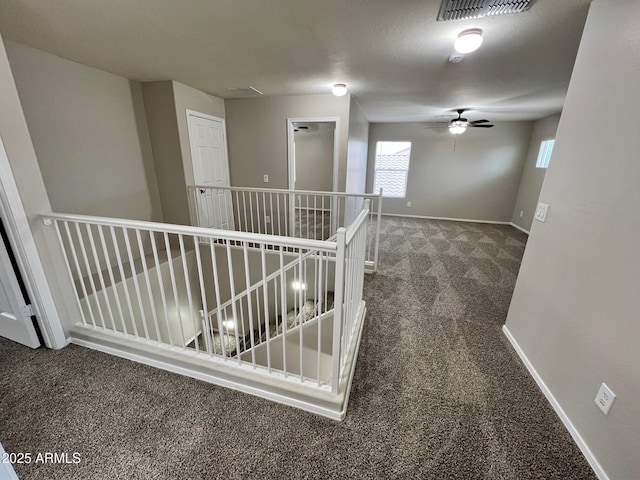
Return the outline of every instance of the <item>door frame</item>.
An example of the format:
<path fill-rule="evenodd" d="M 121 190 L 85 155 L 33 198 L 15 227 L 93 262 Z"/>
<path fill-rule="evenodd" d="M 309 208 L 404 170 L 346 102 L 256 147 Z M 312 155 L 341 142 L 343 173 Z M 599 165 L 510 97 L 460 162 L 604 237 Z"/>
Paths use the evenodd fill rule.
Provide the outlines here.
<path fill-rule="evenodd" d="M 0 214 L 3 218 L 6 232 L 28 294 L 32 303 L 32 307 L 46 346 L 55 349 L 63 348 L 68 344 L 52 294 L 31 229 L 30 223 L 25 211 L 2 138 L 0 136 Z"/>
<path fill-rule="evenodd" d="M 332 191 L 337 193 L 338 189 L 339 150 L 340 140 L 340 117 L 304 117 L 302 118 L 287 118 L 287 149 L 288 171 L 288 186 L 289 190 L 293 190 L 295 181 L 295 158 L 294 135 L 294 123 L 335 123 L 333 158 L 333 180 Z"/>

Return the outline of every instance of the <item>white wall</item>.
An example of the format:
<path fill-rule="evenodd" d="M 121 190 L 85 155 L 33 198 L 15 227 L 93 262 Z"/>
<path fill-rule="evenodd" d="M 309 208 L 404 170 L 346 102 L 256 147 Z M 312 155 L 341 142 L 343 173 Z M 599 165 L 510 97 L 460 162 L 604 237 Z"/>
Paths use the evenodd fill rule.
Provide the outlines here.
<path fill-rule="evenodd" d="M 366 189 L 368 153 L 369 123 L 360 108 L 353 95 L 350 102 L 349 123 L 347 162 L 346 185 L 346 192 L 351 193 L 365 193 Z"/>
<path fill-rule="evenodd" d="M 165 222 L 175 224 L 190 224 L 190 218 L 187 200 L 187 192 L 179 133 L 175 105 L 173 82 L 169 81 L 159 81 L 155 82 L 143 82 L 142 87 L 143 97 L 159 190 L 159 194 Z"/>
<path fill-rule="evenodd" d="M 11 168 L 41 261 L 43 269 L 52 292 L 57 312 L 50 311 L 45 313 L 58 317 L 64 323 L 65 332 L 80 319 L 80 313 L 75 303 L 73 289 L 71 283 L 63 283 L 58 280 L 58 273 L 66 270 L 61 251 L 57 244 L 57 237 L 54 229 L 43 225 L 40 215 L 50 213 L 51 207 L 31 140 L 1 36 L 0 39 L 0 113 L 0 137 L 5 147 Z"/>
<path fill-rule="evenodd" d="M 170 223 L 187 225 L 191 223 L 188 205 L 186 184 L 193 184 L 193 166 L 191 156 L 186 110 L 188 109 L 222 118 L 225 117 L 224 104 L 223 100 L 174 81 L 143 82 L 142 91 L 159 191 L 165 222 Z"/>
<path fill-rule="evenodd" d="M 539 120 L 534 123 L 533 130 L 524 167 L 516 201 L 511 221 L 525 230 L 530 230 L 534 215 L 545 176 L 547 170 L 543 168 L 537 168 L 536 164 L 540 148 L 541 142 L 545 140 L 554 139 L 560 118 L 560 114 L 556 114 Z"/>
<path fill-rule="evenodd" d="M 112 74 L 76 63 L 18 43 L 6 42 L 8 54 L 20 98 L 47 191 L 53 209 L 60 212 L 162 221 L 162 215 L 140 84 Z"/>
<path fill-rule="evenodd" d="M 540 200 L 550 205 L 546 223 L 534 222 L 520 270 L 506 326 L 610 479 L 640 479 L 640 294 L 640 257 L 638 253 L 640 190 L 640 136 L 637 129 L 640 121 L 640 95 L 640 39 L 637 26 L 640 22 L 640 3 L 635 0 L 594 0 L 590 9 L 557 133 L 553 159 L 547 172 Z M 606 382 L 618 396 L 608 416 L 604 416 L 593 401 L 601 382 Z"/>
<path fill-rule="evenodd" d="M 497 124 L 493 129 L 469 129 L 463 135 L 453 136 L 445 129 L 425 129 L 423 123 L 374 123 L 370 124 L 367 191 L 372 191 L 375 165 L 376 141 L 411 141 L 412 145 L 406 198 L 385 198 L 383 202 L 384 213 L 495 221 L 510 221 L 532 129 L 532 122 L 506 122 Z M 412 202 L 412 207 L 407 207 L 407 201 Z"/>
<path fill-rule="evenodd" d="M 339 142 L 339 158 L 338 189 L 343 191 L 345 187 L 350 94 L 340 97 L 328 95 L 308 95 L 238 99 L 225 100 L 230 167 L 231 184 L 235 186 L 244 186 L 274 188 L 288 188 L 287 129 L 287 118 L 322 117 L 340 117 Z M 263 174 L 268 174 L 271 181 L 267 184 L 263 183 Z"/>

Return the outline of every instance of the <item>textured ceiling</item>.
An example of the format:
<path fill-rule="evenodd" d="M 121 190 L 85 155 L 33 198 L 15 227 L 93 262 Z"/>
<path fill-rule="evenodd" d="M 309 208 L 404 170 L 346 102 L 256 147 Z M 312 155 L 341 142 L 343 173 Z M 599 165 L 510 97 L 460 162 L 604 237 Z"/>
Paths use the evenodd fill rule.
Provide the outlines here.
<path fill-rule="evenodd" d="M 68 59 L 140 81 L 172 79 L 224 98 L 239 96 L 228 88 L 251 85 L 268 96 L 329 93 L 332 83 L 345 82 L 370 121 L 431 121 L 452 109 L 462 107 L 475 109 L 466 115 L 470 119 L 485 117 L 495 120 L 534 120 L 561 111 L 590 0 L 538 0 L 530 11 L 521 14 L 471 20 L 436 22 L 441 0 L 0 0 L 0 31 L 5 38 L 24 43 Z M 484 29 L 484 45 L 457 65 L 447 62 L 457 33 L 472 26 Z"/>

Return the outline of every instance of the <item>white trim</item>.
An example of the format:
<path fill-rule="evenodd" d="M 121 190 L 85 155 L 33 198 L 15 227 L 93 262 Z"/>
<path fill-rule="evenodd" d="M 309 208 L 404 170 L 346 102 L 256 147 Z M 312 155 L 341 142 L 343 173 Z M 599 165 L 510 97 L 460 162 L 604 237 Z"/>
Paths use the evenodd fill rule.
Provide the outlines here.
<path fill-rule="evenodd" d="M 394 214 L 382 212 L 382 216 L 406 217 L 407 218 L 416 218 L 438 220 L 451 221 L 473 223 L 494 224 L 507 225 L 511 225 L 511 222 L 505 221 L 482 220 L 474 219 L 455 218 L 445 217 L 428 216 L 416 215 Z"/>
<path fill-rule="evenodd" d="M 510 225 L 518 230 L 519 230 L 524 233 L 528 235 L 530 234 L 530 232 L 519 226 L 513 222 L 511 222 Z"/>
<path fill-rule="evenodd" d="M 36 318 L 46 346 L 55 349 L 63 348 L 68 344 L 40 257 L 20 195 L 2 139 L 0 137 L 0 213 L 5 221 L 5 227 L 25 285 L 36 314 Z"/>
<path fill-rule="evenodd" d="M 343 420 L 346 415 L 346 413 L 350 396 L 353 379 L 355 372 L 355 367 L 361 342 L 366 312 L 366 305 L 364 301 L 362 301 L 356 321 L 359 329 L 354 333 L 356 341 L 354 345 L 349 350 L 346 363 L 345 361 L 345 373 L 348 372 L 349 377 L 347 381 L 347 386 L 341 411 L 338 420 Z"/>
<path fill-rule="evenodd" d="M 295 182 L 294 147 L 294 136 L 293 123 L 335 123 L 334 140 L 333 167 L 333 191 L 338 192 L 339 151 L 340 139 L 340 117 L 305 117 L 303 118 L 287 118 L 287 149 L 288 171 L 288 188 L 292 190 Z"/>
<path fill-rule="evenodd" d="M 608 476 L 585 441 L 562 408 L 560 404 L 555 398 L 550 390 L 527 357 L 505 324 L 503 325 L 502 330 L 523 363 L 552 407 L 571 435 L 574 441 L 600 480 L 609 480 Z"/>
<path fill-rule="evenodd" d="M 51 213 L 41 216 L 43 223 L 48 226 L 53 220 L 58 220 L 107 226 L 143 229 L 151 231 L 204 237 L 214 239 L 226 239 L 250 242 L 260 242 L 268 244 L 275 244 L 327 251 L 337 251 L 336 242 L 264 234 L 250 233 L 232 230 L 224 230 L 209 228 L 163 223 L 115 218 L 70 214 Z"/>
<path fill-rule="evenodd" d="M 230 369 L 224 373 L 226 378 L 217 375 L 215 370 L 204 371 L 197 366 L 198 361 L 192 356 L 178 352 L 169 353 L 161 357 L 153 358 L 146 356 L 144 350 L 133 351 L 133 347 L 110 345 L 106 345 L 97 341 L 78 338 L 73 338 L 71 343 L 84 347 L 164 370 L 200 380 L 216 385 L 247 393 L 279 403 L 295 407 L 308 412 L 323 416 L 339 421 L 343 419 L 346 411 L 346 403 L 336 402 L 333 408 L 329 407 L 329 402 L 320 399 L 316 404 L 310 396 L 306 399 L 289 397 L 286 391 L 275 388 L 269 390 L 257 387 L 249 378 L 250 374 L 237 373 L 237 375 Z M 174 354 L 181 357 L 181 361 L 172 364 Z M 317 391 L 318 396 L 326 398 L 326 392 Z M 339 396 L 336 400 L 343 400 Z"/>

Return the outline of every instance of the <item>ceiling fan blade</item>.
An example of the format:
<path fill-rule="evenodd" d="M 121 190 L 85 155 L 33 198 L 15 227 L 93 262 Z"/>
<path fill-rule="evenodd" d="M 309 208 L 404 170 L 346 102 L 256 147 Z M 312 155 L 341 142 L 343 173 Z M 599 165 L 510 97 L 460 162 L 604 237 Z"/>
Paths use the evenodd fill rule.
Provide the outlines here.
<path fill-rule="evenodd" d="M 448 128 L 450 124 L 446 123 L 444 124 L 439 124 L 427 125 L 423 127 L 424 129 L 439 128 Z"/>
<path fill-rule="evenodd" d="M 489 120 L 485 119 L 482 119 L 478 120 L 469 122 L 469 124 L 476 124 L 485 123 L 489 123 Z"/>
<path fill-rule="evenodd" d="M 495 126 L 492 124 L 485 124 L 475 125 L 471 124 L 467 126 L 469 127 L 478 128 L 491 128 Z"/>

